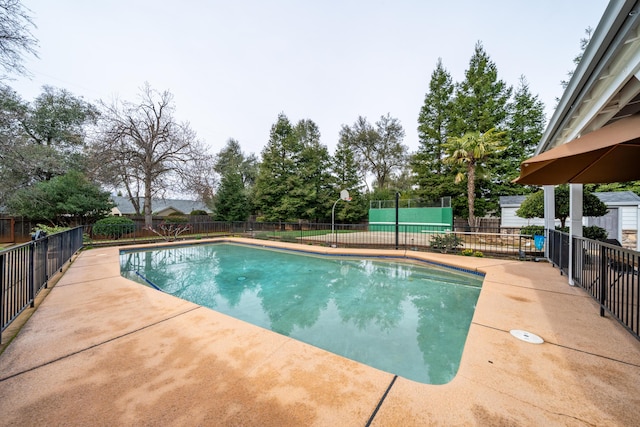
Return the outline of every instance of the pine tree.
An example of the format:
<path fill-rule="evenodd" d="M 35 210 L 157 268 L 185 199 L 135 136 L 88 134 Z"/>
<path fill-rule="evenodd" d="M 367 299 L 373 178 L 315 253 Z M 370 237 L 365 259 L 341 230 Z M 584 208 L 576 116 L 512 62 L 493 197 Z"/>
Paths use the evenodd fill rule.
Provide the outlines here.
<path fill-rule="evenodd" d="M 237 171 L 229 171 L 222 177 L 220 186 L 218 190 L 215 208 L 215 220 L 220 221 L 246 221 L 250 213 L 250 206 L 243 182 L 241 172 Z"/>
<path fill-rule="evenodd" d="M 300 178 L 296 173 L 296 166 L 300 150 L 291 123 L 284 113 L 280 113 L 277 121 L 271 128 L 269 141 L 262 152 L 262 159 L 255 187 L 255 199 L 256 207 L 262 214 L 263 219 L 267 221 L 290 221 L 296 219 L 300 216 L 300 209 L 303 203 L 296 196 L 291 194 L 292 190 L 300 188 L 302 184 Z"/>
<path fill-rule="evenodd" d="M 512 90 L 504 81 L 498 79 L 497 67 L 485 51 L 481 42 L 477 42 L 474 53 L 470 60 L 469 67 L 465 73 L 465 79 L 456 86 L 454 101 L 452 105 L 453 113 L 448 129 L 448 137 L 461 136 L 468 132 L 477 132 L 484 133 L 493 128 L 504 129 L 507 112 L 507 106 Z"/>
<path fill-rule="evenodd" d="M 336 192 L 333 199 L 337 199 L 338 190 L 348 190 L 352 200 L 347 203 L 341 203 L 335 206 L 335 218 L 337 222 L 356 223 L 365 219 L 368 213 L 367 200 L 364 193 L 364 186 L 359 166 L 349 144 L 348 127 L 343 126 L 340 136 L 333 158 L 333 165 L 332 170 L 336 185 Z"/>
<path fill-rule="evenodd" d="M 509 106 L 509 116 L 506 123 L 508 142 L 506 150 L 491 165 L 495 182 L 502 184 L 494 189 L 502 195 L 521 194 L 523 189 L 521 185 L 514 184 L 510 182 L 519 176 L 520 163 L 533 155 L 535 149 L 543 134 L 546 122 L 544 111 L 544 104 L 540 101 L 538 96 L 531 93 L 525 77 L 521 76 L 512 101 Z"/>
<path fill-rule="evenodd" d="M 302 184 L 299 188 L 293 189 L 292 193 L 304 201 L 301 211 L 300 218 L 315 221 L 325 220 L 329 218 L 331 206 L 330 196 L 332 185 L 332 179 L 329 169 L 330 158 L 327 147 L 320 143 L 320 133 L 316 124 L 308 119 L 298 121 L 294 129 L 295 135 L 301 148 L 297 169 Z"/>
<path fill-rule="evenodd" d="M 427 200 L 438 200 L 442 197 L 451 195 L 454 174 L 451 170 L 443 161 L 443 145 L 447 139 L 447 129 L 452 116 L 452 106 L 454 86 L 450 74 L 444 67 L 440 58 L 439 58 L 429 84 L 429 91 L 426 95 L 418 119 L 418 133 L 420 145 L 418 151 L 412 156 L 410 163 L 418 188 L 417 192 L 420 197 Z"/>
<path fill-rule="evenodd" d="M 452 118 L 449 122 L 447 137 L 461 137 L 470 132 L 475 132 L 482 134 L 492 129 L 499 131 L 504 130 L 508 116 L 508 103 L 513 89 L 498 77 L 497 67 L 486 52 L 481 42 L 477 42 L 463 81 L 456 84 L 454 100 L 452 104 Z M 490 189 L 492 183 L 496 177 L 491 173 L 486 175 L 486 179 L 478 179 L 475 183 L 475 211 L 481 216 L 494 209 L 494 201 L 500 195 Z M 453 187 L 460 193 L 451 193 L 454 215 L 459 216 L 469 215 L 467 209 L 469 205 L 466 192 L 460 187 Z M 452 164 L 454 175 L 464 171 Z"/>

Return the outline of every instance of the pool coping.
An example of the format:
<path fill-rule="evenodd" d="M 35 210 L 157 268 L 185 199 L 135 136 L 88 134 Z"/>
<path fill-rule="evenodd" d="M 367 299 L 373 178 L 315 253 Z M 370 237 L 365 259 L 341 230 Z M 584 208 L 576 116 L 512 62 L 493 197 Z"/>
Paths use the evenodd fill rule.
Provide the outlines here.
<path fill-rule="evenodd" d="M 640 343 L 611 318 L 600 318 L 596 303 L 580 289 L 569 286 L 563 276 L 549 264 L 407 251 L 330 248 L 304 245 L 304 251 L 330 255 L 348 255 L 406 257 L 485 273 L 485 278 L 456 378 L 446 385 L 424 385 L 371 368 L 243 322 L 160 293 L 119 276 L 119 251 L 133 246 L 86 250 L 75 260 L 0 358 L 0 408 L 8 424 L 38 420 L 52 424 L 65 417 L 66 422 L 89 422 L 101 413 L 109 423 L 167 421 L 167 410 L 180 415 L 173 424 L 198 424 L 214 418 L 223 424 L 306 425 L 348 424 L 353 425 L 498 424 L 538 424 L 553 425 L 584 424 L 631 425 L 640 423 L 636 409 L 640 394 Z M 136 367 L 148 365 L 147 380 L 155 389 L 141 389 L 139 383 L 95 363 L 109 359 L 124 372 L 134 372 Z M 245 239 L 202 239 L 191 243 L 230 242 L 302 251 L 301 245 Z M 185 360 L 177 347 L 175 358 L 163 358 L 162 353 L 179 341 L 185 347 L 198 342 L 198 350 Z M 519 328 L 542 336 L 546 343 L 538 345 L 518 341 L 508 331 Z M 190 384 L 184 366 L 211 382 Z M 184 396 L 199 396 L 204 391 L 215 399 L 196 403 Z M 148 361 L 132 360 L 128 352 L 150 354 Z M 161 361 L 171 368 L 171 381 L 158 369 Z M 144 249 L 168 244 L 135 245 Z M 223 371 L 210 368 L 223 362 Z M 162 400 L 151 399 L 161 392 Z M 85 404 L 77 406 L 79 396 Z"/>

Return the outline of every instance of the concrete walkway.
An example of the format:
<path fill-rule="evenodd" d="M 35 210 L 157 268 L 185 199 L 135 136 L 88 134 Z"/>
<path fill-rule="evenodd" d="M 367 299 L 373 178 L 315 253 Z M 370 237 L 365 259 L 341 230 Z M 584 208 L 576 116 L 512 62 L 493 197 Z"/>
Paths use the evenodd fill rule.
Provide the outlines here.
<path fill-rule="evenodd" d="M 0 426 L 110 425 L 365 426 L 478 425 L 497 426 L 528 425 L 640 426 L 640 342 L 609 317 L 601 318 L 597 304 L 581 289 L 568 286 L 565 277 L 548 264 L 410 252 L 406 255 L 481 270 L 486 275 L 457 376 L 447 385 L 425 385 L 383 372 L 124 279 L 119 275 L 118 248 L 86 250 L 75 260 L 0 357 Z M 404 251 L 348 250 L 305 246 L 304 250 L 317 250 L 324 253 L 353 253 L 404 256 Z M 546 340 L 538 346 L 515 339 L 509 332 L 512 328 L 530 331 Z"/>

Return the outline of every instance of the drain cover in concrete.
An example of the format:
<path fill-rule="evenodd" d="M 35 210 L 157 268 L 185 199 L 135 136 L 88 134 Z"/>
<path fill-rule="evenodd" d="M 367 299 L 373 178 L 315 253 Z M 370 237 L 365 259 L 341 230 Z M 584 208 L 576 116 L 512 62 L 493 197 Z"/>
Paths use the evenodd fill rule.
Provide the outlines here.
<path fill-rule="evenodd" d="M 536 344 L 540 344 L 544 343 L 544 340 L 540 337 L 532 333 L 526 331 L 520 330 L 511 330 L 510 333 L 516 338 L 526 342 Z"/>

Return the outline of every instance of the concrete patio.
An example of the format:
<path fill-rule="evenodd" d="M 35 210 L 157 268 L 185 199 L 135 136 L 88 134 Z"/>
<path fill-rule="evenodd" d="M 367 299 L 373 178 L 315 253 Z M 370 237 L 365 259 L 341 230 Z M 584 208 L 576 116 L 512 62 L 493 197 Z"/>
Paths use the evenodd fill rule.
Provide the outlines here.
<path fill-rule="evenodd" d="M 533 425 L 640 426 L 640 342 L 610 317 L 600 317 L 598 306 L 583 290 L 569 286 L 558 270 L 546 263 L 398 251 L 352 250 L 281 244 L 274 245 L 332 254 L 351 253 L 420 258 L 483 271 L 486 275 L 457 376 L 447 385 L 425 385 L 383 372 L 124 279 L 119 275 L 119 247 L 86 250 L 77 257 L 0 356 L 0 425 L 168 425 L 365 426 L 485 425 L 490 426 Z M 513 329 L 527 330 L 544 338 L 545 344 L 536 345 L 518 340 L 509 333 Z M 9 328 L 1 338 L 6 344 L 15 328 Z"/>

